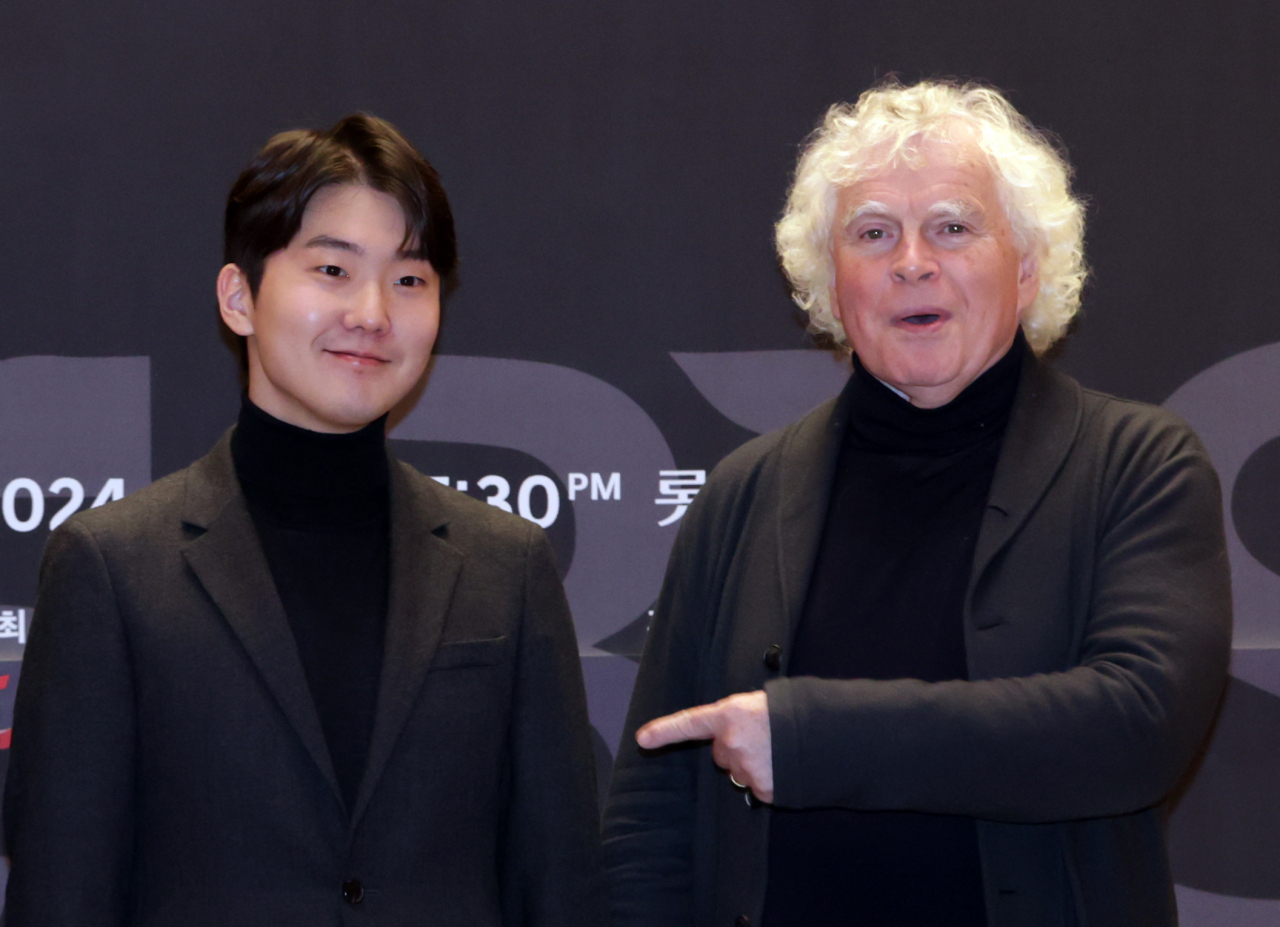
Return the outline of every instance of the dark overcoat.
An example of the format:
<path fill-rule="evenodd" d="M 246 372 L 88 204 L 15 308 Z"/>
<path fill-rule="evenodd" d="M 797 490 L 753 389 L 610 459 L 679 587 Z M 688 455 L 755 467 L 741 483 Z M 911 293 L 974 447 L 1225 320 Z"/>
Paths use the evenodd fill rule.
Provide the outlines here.
<path fill-rule="evenodd" d="M 593 761 L 575 637 L 550 547 L 541 529 L 438 484 L 402 463 L 391 460 L 391 575 L 384 663 L 367 767 L 353 807 L 345 807 L 292 634 L 237 481 L 226 438 L 204 459 L 110 506 L 74 516 L 49 538 L 16 709 L 4 820 L 12 863 L 6 914 L 8 927 L 202 927 L 362 925 L 599 925 L 602 921 Z"/>
<path fill-rule="evenodd" d="M 982 521 L 963 611 L 968 681 L 935 682 L 786 678 L 786 665 L 827 512 L 829 492 L 847 418 L 842 396 L 780 432 L 754 440 L 725 459 L 688 513 L 676 543 L 642 662 L 606 810 L 605 853 L 613 889 L 614 925 L 759 926 L 766 884 L 770 809 L 749 804 L 716 767 L 705 744 L 640 755 L 632 735 L 653 717 L 763 687 L 768 699 L 777 805 L 932 812 L 976 817 L 989 923 L 995 927 L 1138 927 L 1176 923 L 1171 877 L 1163 842 L 1162 803 L 1203 742 L 1224 685 L 1230 645 L 1230 585 L 1218 481 L 1202 445 L 1182 421 L 1160 409 L 1091 392 L 1029 357 L 1024 368 Z M 781 661 L 762 658 L 777 644 Z"/>

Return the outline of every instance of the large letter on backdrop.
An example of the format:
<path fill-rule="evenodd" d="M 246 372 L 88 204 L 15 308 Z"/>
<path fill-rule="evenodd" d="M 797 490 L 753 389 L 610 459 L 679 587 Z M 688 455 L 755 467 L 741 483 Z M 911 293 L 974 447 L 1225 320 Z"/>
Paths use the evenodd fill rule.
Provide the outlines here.
<path fill-rule="evenodd" d="M 564 581 L 583 653 L 593 653 L 594 645 L 640 615 L 653 600 L 660 585 L 674 532 L 658 526 L 659 514 L 653 503 L 659 472 L 674 467 L 666 441 L 647 414 L 619 389 L 580 371 L 544 363 L 511 359 L 453 356 L 437 356 L 426 390 L 414 409 L 392 431 L 391 438 L 486 445 L 520 450 L 548 465 L 565 486 L 579 486 L 569 475 L 598 474 L 594 495 L 589 478 L 574 511 L 576 530 L 573 560 Z M 512 490 L 506 504 L 514 506 L 519 500 Z"/>
<path fill-rule="evenodd" d="M 0 604 L 0 633 L 0 786 L 7 772 L 9 739 L 15 694 L 35 597 L 38 562 L 50 530 L 82 508 L 104 504 L 149 484 L 151 476 L 150 361 L 147 357 L 91 357 L 28 356 L 0 360 L 0 536 Z M 0 865 L 0 898 L 8 868 Z"/>
<path fill-rule="evenodd" d="M 1280 530 L 1280 344 L 1271 344 L 1235 355 L 1199 373 L 1171 395 L 1164 405 L 1187 419 L 1201 437 L 1222 480 L 1227 542 L 1231 561 L 1235 619 L 1231 677 L 1215 731 L 1194 780 L 1170 820 L 1170 848 L 1184 925 L 1231 924 L 1235 927 L 1259 927 L 1280 923 Z"/>

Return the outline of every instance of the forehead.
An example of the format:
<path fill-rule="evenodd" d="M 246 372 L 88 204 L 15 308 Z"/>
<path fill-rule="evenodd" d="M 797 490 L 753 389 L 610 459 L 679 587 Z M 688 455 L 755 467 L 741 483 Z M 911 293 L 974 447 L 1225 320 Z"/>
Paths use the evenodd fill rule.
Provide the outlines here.
<path fill-rule="evenodd" d="M 392 237 L 398 242 L 405 237 L 406 223 L 402 207 L 394 197 L 363 184 L 329 184 L 316 191 L 307 203 L 296 239 L 306 234 L 342 230 L 352 234 L 359 233 L 366 236 Z"/>
<path fill-rule="evenodd" d="M 972 142 L 940 141 L 926 138 L 912 145 L 907 151 L 839 190 L 838 198 L 844 215 L 867 202 L 876 202 L 898 210 L 913 212 L 927 208 L 941 201 L 967 205 L 981 212 L 999 215 L 1003 214 L 995 175 L 982 151 Z"/>

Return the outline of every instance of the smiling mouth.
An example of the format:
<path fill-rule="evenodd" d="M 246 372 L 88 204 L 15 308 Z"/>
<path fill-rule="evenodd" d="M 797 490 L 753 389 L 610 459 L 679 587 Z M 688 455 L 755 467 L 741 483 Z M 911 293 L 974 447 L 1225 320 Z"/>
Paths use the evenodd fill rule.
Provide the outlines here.
<path fill-rule="evenodd" d="M 386 359 L 375 355 L 356 352 L 335 350 L 330 350 L 328 353 L 340 359 L 358 364 L 364 366 L 380 365 L 388 362 Z"/>

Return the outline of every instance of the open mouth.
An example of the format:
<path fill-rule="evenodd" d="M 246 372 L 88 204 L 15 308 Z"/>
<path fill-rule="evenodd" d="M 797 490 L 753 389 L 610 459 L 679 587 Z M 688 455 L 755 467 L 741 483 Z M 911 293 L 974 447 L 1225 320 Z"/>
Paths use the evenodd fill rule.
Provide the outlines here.
<path fill-rule="evenodd" d="M 902 321 L 915 326 L 923 326 L 931 324 L 939 320 L 942 316 L 938 313 L 920 313 L 904 317 Z"/>
<path fill-rule="evenodd" d="M 917 308 L 905 308 L 893 318 L 893 324 L 902 328 L 919 331 L 923 333 L 931 333 L 940 329 L 953 316 L 946 308 L 925 306 Z"/>

